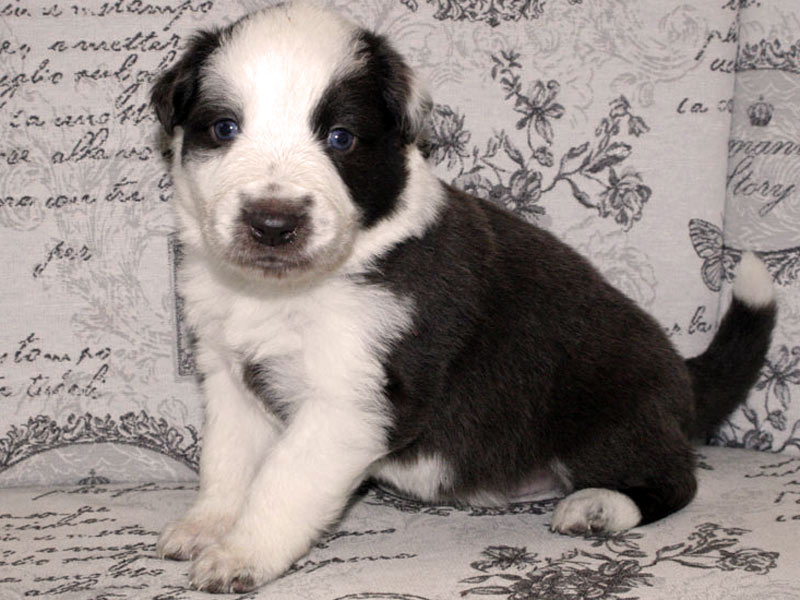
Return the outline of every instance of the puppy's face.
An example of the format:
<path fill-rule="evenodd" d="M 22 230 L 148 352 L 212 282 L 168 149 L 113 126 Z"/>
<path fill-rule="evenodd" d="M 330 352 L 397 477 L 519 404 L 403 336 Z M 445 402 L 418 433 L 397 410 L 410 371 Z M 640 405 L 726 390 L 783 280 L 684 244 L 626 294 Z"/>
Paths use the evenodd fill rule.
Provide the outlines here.
<path fill-rule="evenodd" d="M 223 30 L 202 33 L 194 38 L 180 60 L 157 81 L 151 97 L 165 131 L 172 136 L 173 170 L 184 241 L 218 260 L 259 277 L 289 277 L 332 270 L 348 256 L 360 232 L 373 227 L 396 210 L 407 179 L 407 153 L 418 134 L 430 102 L 418 89 L 411 71 L 383 39 L 310 5 L 300 4 L 268 9 L 250 16 Z"/>

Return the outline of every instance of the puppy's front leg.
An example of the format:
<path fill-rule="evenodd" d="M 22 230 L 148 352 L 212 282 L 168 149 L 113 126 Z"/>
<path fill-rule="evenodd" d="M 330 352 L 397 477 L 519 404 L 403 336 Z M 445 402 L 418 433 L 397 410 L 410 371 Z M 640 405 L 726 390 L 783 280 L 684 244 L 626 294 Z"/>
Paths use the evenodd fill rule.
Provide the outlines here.
<path fill-rule="evenodd" d="M 203 385 L 206 399 L 206 418 L 202 451 L 200 461 L 200 492 L 193 506 L 184 517 L 168 525 L 157 542 L 158 556 L 178 560 L 188 560 L 219 539 L 232 527 L 252 481 L 267 449 L 277 437 L 277 426 L 272 419 L 227 368 L 220 366 L 207 375 Z"/>
<path fill-rule="evenodd" d="M 233 528 L 217 543 L 204 550 L 192 565 L 191 580 L 196 588 L 213 592 L 243 592 L 281 575 L 297 559 L 307 552 L 319 535 L 339 517 L 351 494 L 363 479 L 370 465 L 386 453 L 385 417 L 364 409 L 321 400 L 305 402 L 293 417 L 287 428 L 267 455 Z"/>

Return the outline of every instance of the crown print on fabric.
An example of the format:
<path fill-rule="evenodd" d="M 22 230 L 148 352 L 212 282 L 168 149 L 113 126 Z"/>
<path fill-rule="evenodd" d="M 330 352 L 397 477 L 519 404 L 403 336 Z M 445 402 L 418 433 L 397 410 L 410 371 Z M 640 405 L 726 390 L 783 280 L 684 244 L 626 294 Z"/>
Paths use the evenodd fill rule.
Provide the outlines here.
<path fill-rule="evenodd" d="M 774 113 L 774 105 L 764 100 L 763 96 L 759 96 L 759 101 L 752 104 L 748 109 L 748 115 L 752 126 L 762 127 L 766 127 L 770 122 Z"/>

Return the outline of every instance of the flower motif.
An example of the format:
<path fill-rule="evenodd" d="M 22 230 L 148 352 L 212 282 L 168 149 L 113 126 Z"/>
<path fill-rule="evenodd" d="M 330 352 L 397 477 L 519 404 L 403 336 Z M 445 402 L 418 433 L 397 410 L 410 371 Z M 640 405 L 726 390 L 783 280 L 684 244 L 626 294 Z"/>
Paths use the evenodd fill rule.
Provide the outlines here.
<path fill-rule="evenodd" d="M 570 598 L 567 592 L 565 582 L 567 578 L 563 572 L 558 570 L 553 569 L 545 571 L 529 573 L 527 577 L 516 582 L 510 586 L 511 594 L 507 600 L 547 600 L 558 597 L 563 598 Z"/>
<path fill-rule="evenodd" d="M 46 445 L 59 437 L 60 431 L 54 422 L 49 418 L 43 415 L 38 415 L 28 423 L 28 439 L 34 444 Z"/>
<path fill-rule="evenodd" d="M 433 111 L 429 145 L 430 156 L 435 165 L 446 162 L 446 169 L 453 169 L 460 160 L 469 156 L 467 146 L 471 137 L 470 132 L 464 129 L 465 115 L 460 115 L 450 107 L 437 105 Z"/>
<path fill-rule="evenodd" d="M 613 215 L 616 222 L 624 227 L 626 231 L 630 229 L 636 221 L 641 219 L 643 206 L 649 199 L 652 193 L 650 188 L 642 183 L 640 175 L 634 172 L 626 172 L 619 178 L 612 167 L 609 171 L 609 186 L 601 193 L 599 209 L 601 217 L 607 217 Z"/>
<path fill-rule="evenodd" d="M 639 137 L 640 135 L 649 131 L 650 129 L 641 117 L 632 115 L 629 115 L 628 124 L 628 130 L 629 134 Z"/>
<path fill-rule="evenodd" d="M 554 80 L 548 81 L 546 85 L 540 80 L 535 83 L 527 96 L 520 94 L 516 94 L 515 110 L 525 116 L 517 122 L 516 129 L 523 129 L 532 123 L 535 130 L 545 141 L 548 145 L 552 144 L 554 135 L 550 119 L 561 119 L 565 112 L 564 106 L 554 101 L 560 89 L 560 84 Z"/>
<path fill-rule="evenodd" d="M 650 584 L 647 580 L 653 575 L 641 573 L 641 566 L 634 561 L 626 560 L 620 562 L 608 561 L 603 563 L 597 571 L 590 568 L 582 568 L 566 566 L 539 571 L 532 571 L 526 577 L 510 586 L 512 593 L 508 600 L 550 600 L 554 598 L 561 598 L 565 600 L 600 600 L 617 598 L 618 594 L 625 593 L 636 587 Z"/>
<path fill-rule="evenodd" d="M 637 562 L 633 560 L 621 560 L 619 561 L 609 560 L 599 566 L 598 574 L 602 576 L 604 585 L 606 588 L 606 593 L 611 594 L 615 597 L 619 594 L 627 592 L 636 587 L 642 585 L 650 585 L 648 579 L 653 577 L 651 574 L 643 573 L 641 565 Z"/>
<path fill-rule="evenodd" d="M 463 174 L 454 179 L 453 185 L 468 193 L 497 204 L 531 221 L 538 219 L 545 211 L 537 203 L 541 196 L 541 173 L 520 169 L 512 174 L 508 186 L 501 183 L 493 183 L 477 171 Z"/>
<path fill-rule="evenodd" d="M 539 172 L 520 169 L 513 173 L 507 186 L 496 186 L 493 192 L 493 200 L 510 210 L 519 214 L 530 221 L 534 221 L 546 211 L 537 203 L 541 196 L 541 183 L 542 177 Z"/>
<path fill-rule="evenodd" d="M 779 400 L 783 408 L 787 409 L 791 401 L 791 394 L 789 384 L 800 385 L 800 369 L 798 365 L 800 361 L 800 346 L 793 347 L 791 353 L 786 345 L 780 347 L 776 361 L 767 360 L 756 385 L 757 390 L 767 389 L 768 395 L 771 391 Z"/>
<path fill-rule="evenodd" d="M 490 180 L 484 176 L 477 170 L 458 175 L 453 181 L 453 185 L 467 193 L 487 200 L 491 197 L 494 186 Z"/>
<path fill-rule="evenodd" d="M 489 559 L 471 563 L 473 568 L 481 571 L 481 575 L 463 579 L 462 583 L 482 585 L 461 591 L 461 596 L 501 596 L 508 600 L 616 600 L 640 587 L 651 586 L 655 575 L 647 571 L 656 565 L 667 561 L 691 568 L 723 571 L 742 571 L 762 575 L 766 574 L 776 567 L 779 553 L 753 548 L 731 549 L 739 543 L 738 538 L 748 533 L 747 529 L 722 527 L 714 523 L 705 523 L 696 527 L 685 542 L 664 547 L 656 551 L 654 558 L 643 565 L 637 558 L 646 559 L 650 553 L 642 550 L 637 542 L 643 535 L 627 533 L 596 540 L 595 547 L 603 546 L 607 553 L 589 552 L 575 548 L 561 554 L 559 558 L 540 558 L 535 554 L 528 554 L 525 548 L 498 546 L 488 547 L 481 555 Z M 523 575 L 508 571 L 512 566 L 520 570 L 527 566 L 534 567 Z"/>
<path fill-rule="evenodd" d="M 620 96 L 620 97 L 612 101 L 609 115 L 613 118 L 619 118 L 629 114 L 630 108 L 630 104 L 625 96 Z"/>
<path fill-rule="evenodd" d="M 717 566 L 725 571 L 742 570 L 752 573 L 764 575 L 777 566 L 776 560 L 780 554 L 776 552 L 768 552 L 757 549 L 742 549 L 735 552 L 723 552 L 723 557 L 717 562 Z"/>
<path fill-rule="evenodd" d="M 554 158 L 552 153 L 547 146 L 541 146 L 535 150 L 533 154 L 534 159 L 540 164 L 545 167 L 552 167 L 554 163 Z"/>
<path fill-rule="evenodd" d="M 763 451 L 771 451 L 773 444 L 773 437 L 771 433 L 757 429 L 752 429 L 745 434 L 743 438 L 743 448 Z"/>
<path fill-rule="evenodd" d="M 471 566 L 480 571 L 485 572 L 491 569 L 499 569 L 504 571 L 513 568 L 520 570 L 524 568 L 529 567 L 539 562 L 536 554 L 528 553 L 526 547 L 496 546 L 490 546 L 481 553 L 488 559 L 474 562 Z"/>
<path fill-rule="evenodd" d="M 767 419 L 774 429 L 781 431 L 785 431 L 787 424 L 787 419 L 784 411 L 776 410 L 771 412 L 767 415 Z"/>
<path fill-rule="evenodd" d="M 535 202 L 541 197 L 541 184 L 542 178 L 541 173 L 524 169 L 520 169 L 513 173 L 510 179 L 509 186 L 509 190 L 512 197 L 522 202 Z"/>

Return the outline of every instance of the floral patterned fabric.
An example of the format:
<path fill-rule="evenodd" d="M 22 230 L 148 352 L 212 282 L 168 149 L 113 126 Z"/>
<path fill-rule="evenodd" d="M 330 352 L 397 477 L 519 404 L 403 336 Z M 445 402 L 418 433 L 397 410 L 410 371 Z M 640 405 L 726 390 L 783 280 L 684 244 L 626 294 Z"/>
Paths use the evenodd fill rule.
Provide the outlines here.
<path fill-rule="evenodd" d="M 683 354 L 691 356 L 705 349 L 728 302 L 734 269 L 744 249 L 753 249 L 766 262 L 776 284 L 780 313 L 772 347 L 750 399 L 713 436 L 714 443 L 776 454 L 703 449 L 715 470 L 703 470 L 701 496 L 689 510 L 658 525 L 610 539 L 580 541 L 550 535 L 545 528 L 552 500 L 512 506 L 508 512 L 421 506 L 377 489 L 368 490 L 336 532 L 262 597 L 402 600 L 482 596 L 505 598 L 800 598 L 797 574 L 797 460 L 800 444 L 800 7 L 795 0 L 326 0 L 346 15 L 388 36 L 428 82 L 436 102 L 423 148 L 443 180 L 516 211 L 524 218 L 550 230 L 592 260 L 608 279 L 656 317 Z M 174 274 L 181 257 L 174 235 L 172 189 L 147 91 L 154 76 L 174 61 L 192 30 L 226 23 L 272 0 L 86 1 L 72 4 L 27 0 L 0 4 L 0 196 L 0 489 L 0 599 L 50 594 L 74 598 L 188 598 L 184 566 L 151 559 L 155 530 L 189 504 L 193 486 L 168 482 L 196 480 L 203 419 L 189 332 L 182 321 Z"/>
<path fill-rule="evenodd" d="M 503 509 L 425 505 L 376 487 L 363 488 L 342 522 L 279 580 L 238 598 L 250 600 L 432 600 L 491 597 L 503 600 L 611 600 L 621 599 L 786 600 L 800 598 L 800 547 L 796 542 L 800 529 L 798 504 L 800 457 L 774 457 L 761 452 L 706 447 L 702 451 L 698 498 L 688 508 L 658 523 L 608 537 L 577 538 L 553 534 L 548 529 L 554 498 L 525 499 Z M 97 477 L 78 486 L 9 489 L 2 493 L 0 598 L 8 600 L 42 596 L 62 600 L 115 599 L 199 600 L 210 596 L 188 589 L 187 564 L 160 560 L 153 555 L 158 532 L 166 521 L 181 514 L 192 500 L 196 485 L 175 483 L 110 484 Z"/>

